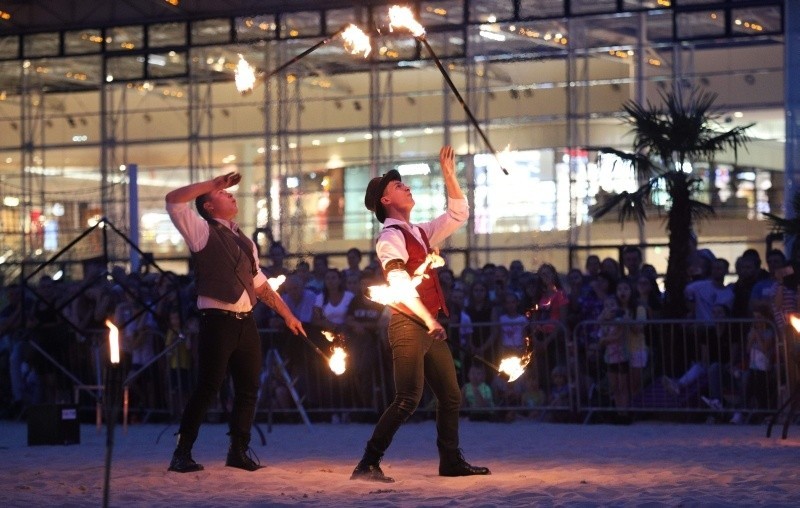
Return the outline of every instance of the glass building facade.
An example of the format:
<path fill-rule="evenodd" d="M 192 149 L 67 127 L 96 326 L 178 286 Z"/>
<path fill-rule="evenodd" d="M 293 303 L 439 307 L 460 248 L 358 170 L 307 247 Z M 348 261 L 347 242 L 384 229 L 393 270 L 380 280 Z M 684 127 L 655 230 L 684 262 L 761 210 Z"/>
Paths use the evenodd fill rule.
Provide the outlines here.
<path fill-rule="evenodd" d="M 362 203 L 367 180 L 395 167 L 415 190 L 414 220 L 422 221 L 441 213 L 446 199 L 438 168 L 438 150 L 445 143 L 457 148 L 459 180 L 468 192 L 473 211 L 469 225 L 448 244 L 454 268 L 522 258 L 527 265 L 549 260 L 561 269 L 582 264 L 583 252 L 612 253 L 622 244 L 647 244 L 648 261 L 663 269 L 666 261 L 664 224 L 657 214 L 641 228 L 590 218 L 591 209 L 605 195 L 636 188 L 634 173 L 609 157 L 598 157 L 598 146 L 630 149 L 632 138 L 621 118 L 622 104 L 629 100 L 657 103 L 665 90 L 697 87 L 717 93 L 720 128 L 753 123 L 747 152 L 719 154 L 715 161 L 696 161 L 688 168 L 705 182 L 701 198 L 715 206 L 719 220 L 699 226 L 700 240 L 730 260 L 746 246 L 761 246 L 768 232 L 760 212 L 783 212 L 785 159 L 785 4 L 780 1 L 686 0 L 445 0 L 408 3 L 426 30 L 427 46 L 401 30 L 388 29 L 389 1 L 354 7 L 350 2 L 322 2 L 296 12 L 265 6 L 196 13 L 166 9 L 163 17 L 54 30 L 21 31 L 0 21 L 0 256 L 4 274 L 17 274 L 21 264 L 49 259 L 103 217 L 158 260 L 184 260 L 188 251 L 164 212 L 163 197 L 171 188 L 236 169 L 244 175 L 237 192 L 243 229 L 256 232 L 261 246 L 278 239 L 297 257 L 320 252 L 341 254 L 354 245 L 368 252 L 378 225 Z M 260 79 L 252 93 L 240 94 L 234 85 L 234 72 L 241 55 L 264 75 L 327 38 L 327 42 L 279 73 Z M 370 33 L 373 51 L 365 58 L 348 53 L 336 31 L 352 22 Z M 81 260 L 98 255 L 102 242 L 89 240 L 70 249 L 62 259 Z M 497 153 L 493 154 L 446 81 L 451 80 Z M 123 262 L 131 255 L 124 242 L 112 243 L 111 256 Z"/>

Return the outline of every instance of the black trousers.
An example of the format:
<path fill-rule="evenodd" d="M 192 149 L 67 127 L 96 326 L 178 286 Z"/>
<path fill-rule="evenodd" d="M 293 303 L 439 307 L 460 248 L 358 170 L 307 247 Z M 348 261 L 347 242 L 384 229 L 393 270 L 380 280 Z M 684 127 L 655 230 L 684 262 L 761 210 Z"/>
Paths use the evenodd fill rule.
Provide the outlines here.
<path fill-rule="evenodd" d="M 457 380 L 452 354 L 446 342 L 433 340 L 422 326 L 401 314 L 396 314 L 391 317 L 388 334 L 393 361 L 395 386 L 395 396 L 393 401 L 380 418 L 367 445 L 371 449 L 382 454 L 389 446 L 398 429 L 415 411 L 421 399 L 425 381 L 430 386 L 437 399 L 436 423 L 437 427 L 437 445 L 440 451 L 452 451 L 459 447 L 458 425 L 461 394 Z"/>
<path fill-rule="evenodd" d="M 234 389 L 233 407 L 229 422 L 231 436 L 241 437 L 249 442 L 250 430 L 254 420 L 262 361 L 261 343 L 255 321 L 252 316 L 241 320 L 223 315 L 201 315 L 198 343 L 199 364 L 197 386 L 188 401 L 183 413 L 179 432 L 182 438 L 193 444 L 196 438 L 201 424 L 209 407 L 217 395 L 229 370 L 233 381 Z"/>

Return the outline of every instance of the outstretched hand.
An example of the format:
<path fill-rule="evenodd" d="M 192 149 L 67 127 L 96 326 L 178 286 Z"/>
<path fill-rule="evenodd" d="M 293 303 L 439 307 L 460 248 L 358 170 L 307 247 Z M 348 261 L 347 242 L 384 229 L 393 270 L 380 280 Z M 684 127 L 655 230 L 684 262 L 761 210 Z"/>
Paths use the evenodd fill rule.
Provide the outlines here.
<path fill-rule="evenodd" d="M 455 175 L 455 155 L 453 147 L 449 145 L 446 145 L 441 148 L 440 153 L 440 161 L 442 172 L 445 177 L 449 175 Z"/>
<path fill-rule="evenodd" d="M 230 172 L 226 174 L 213 178 L 213 182 L 215 189 L 225 189 L 237 185 L 241 180 L 241 174 L 234 172 Z"/>

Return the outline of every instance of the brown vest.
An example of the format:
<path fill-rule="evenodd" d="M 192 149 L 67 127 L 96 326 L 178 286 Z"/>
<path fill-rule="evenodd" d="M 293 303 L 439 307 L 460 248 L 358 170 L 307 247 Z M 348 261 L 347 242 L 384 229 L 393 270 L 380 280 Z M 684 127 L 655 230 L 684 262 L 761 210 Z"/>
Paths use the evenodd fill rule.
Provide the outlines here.
<path fill-rule="evenodd" d="M 425 273 L 428 275 L 416 288 L 422 302 L 435 319 L 440 309 L 449 317 L 449 313 L 439 281 L 437 272 L 428 266 Z M 403 234 L 408 255 L 406 263 L 406 271 L 412 278 L 415 271 L 425 260 L 431 250 L 424 230 L 419 229 L 424 245 L 419 242 L 407 229 L 396 225 L 390 225 L 385 228 L 397 229 Z M 397 306 L 406 311 L 411 312 L 403 304 Z"/>
<path fill-rule="evenodd" d="M 253 279 L 258 269 L 253 256 L 251 241 L 239 231 L 235 233 L 215 220 L 209 220 L 209 237 L 206 246 L 198 252 L 191 253 L 195 263 L 197 295 L 209 297 L 224 302 L 232 304 L 237 302 L 246 289 L 251 305 L 255 305 L 256 299 Z"/>

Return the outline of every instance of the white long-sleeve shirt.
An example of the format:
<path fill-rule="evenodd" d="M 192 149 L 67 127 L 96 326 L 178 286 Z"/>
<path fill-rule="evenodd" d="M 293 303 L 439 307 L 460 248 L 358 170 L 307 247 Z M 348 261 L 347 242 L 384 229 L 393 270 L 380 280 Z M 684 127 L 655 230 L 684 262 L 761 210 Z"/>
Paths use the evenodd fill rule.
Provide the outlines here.
<path fill-rule="evenodd" d="M 191 252 L 198 252 L 204 248 L 208 242 L 210 232 L 210 225 L 187 203 L 167 203 L 166 208 L 171 220 L 186 242 Z M 245 289 L 238 301 L 232 304 L 206 296 L 198 295 L 197 304 L 198 309 L 212 308 L 240 312 L 247 312 L 253 309 L 247 292 Z M 254 286 L 257 288 L 268 281 L 266 275 L 259 269 L 253 278 Z M 221 219 L 216 219 L 218 222 L 236 233 L 238 229 L 238 224 Z M 259 258 L 255 244 L 251 241 L 254 260 Z"/>

